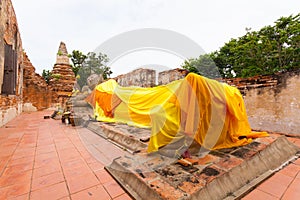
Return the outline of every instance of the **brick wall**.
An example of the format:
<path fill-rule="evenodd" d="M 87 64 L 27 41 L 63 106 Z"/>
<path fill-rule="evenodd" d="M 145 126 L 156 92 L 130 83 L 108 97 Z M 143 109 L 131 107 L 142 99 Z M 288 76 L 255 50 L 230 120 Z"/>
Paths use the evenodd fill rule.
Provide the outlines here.
<path fill-rule="evenodd" d="M 12 4 L 11 0 L 1 0 L 0 3 L 0 126 L 2 126 L 22 112 L 22 91 L 23 71 L 22 58 L 23 54 L 22 45 L 16 17 Z M 8 45 L 12 47 L 13 51 L 15 51 L 17 56 L 16 59 L 16 70 L 12 73 L 16 74 L 16 84 L 14 90 L 14 94 L 5 94 L 2 90 L 4 83 L 4 73 L 5 51 L 5 45 Z M 5 83 L 8 84 L 13 84 L 11 83 Z"/>
<path fill-rule="evenodd" d="M 36 73 L 34 67 L 30 61 L 27 55 L 24 53 L 23 59 L 24 71 L 23 92 L 23 104 L 30 104 L 36 108 L 38 110 L 46 109 L 47 108 L 51 107 L 52 103 L 53 100 L 56 99 L 56 95 L 53 91 L 52 93 L 52 87 L 48 86 L 43 77 Z"/>
<path fill-rule="evenodd" d="M 270 88 L 277 87 L 277 86 L 279 83 L 280 77 L 281 75 L 266 76 L 260 75 L 261 76 L 257 76 L 246 78 L 240 78 L 224 79 L 220 80 L 220 81 L 236 87 L 240 90 L 242 94 L 246 94 L 249 90 L 253 89 L 264 88 Z"/>
<path fill-rule="evenodd" d="M 117 76 L 115 79 L 118 83 L 119 85 L 124 86 L 134 86 L 147 87 L 151 87 L 155 86 L 156 75 L 156 71 L 151 69 L 147 69 L 139 68 L 141 69 L 137 69 L 129 73 Z"/>
<path fill-rule="evenodd" d="M 290 134 L 300 134 L 300 126 L 299 122 L 300 110 L 300 94 L 298 91 L 300 87 L 300 70 L 296 71 L 283 74 L 279 74 L 271 76 L 258 76 L 245 79 L 227 79 L 224 81 L 239 88 L 244 97 L 245 104 L 250 124 L 253 129 L 261 130 L 265 130 Z"/>
<path fill-rule="evenodd" d="M 158 74 L 158 85 L 164 85 L 176 80 L 178 80 L 184 78 L 188 73 L 188 71 L 184 69 L 180 69 L 179 68 L 170 70 L 166 71 L 163 71 Z"/>
<path fill-rule="evenodd" d="M 133 86 L 148 87 L 152 87 L 156 85 L 156 71 L 151 69 L 148 69 L 140 68 L 128 73 L 120 75 L 115 78 L 114 78 L 118 83 L 119 85 L 124 86 Z M 159 73 L 158 74 L 158 85 L 162 85 L 170 83 L 170 82 L 184 78 L 188 73 L 188 71 L 184 69 L 180 69 L 176 68 L 178 69 L 167 70 L 169 71 L 163 71 Z"/>

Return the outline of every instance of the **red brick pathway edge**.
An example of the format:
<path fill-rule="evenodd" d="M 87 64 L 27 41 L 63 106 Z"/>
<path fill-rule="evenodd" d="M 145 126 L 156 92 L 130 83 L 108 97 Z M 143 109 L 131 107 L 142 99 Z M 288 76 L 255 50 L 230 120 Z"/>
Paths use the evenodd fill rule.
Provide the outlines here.
<path fill-rule="evenodd" d="M 268 199 L 273 200 L 300 200 L 300 158 L 297 158 L 285 166 L 268 179 L 266 180 L 257 187 L 243 198 L 245 200 L 264 200 Z M 300 148 L 300 139 L 297 137 L 288 137 L 288 140 L 293 143 Z"/>

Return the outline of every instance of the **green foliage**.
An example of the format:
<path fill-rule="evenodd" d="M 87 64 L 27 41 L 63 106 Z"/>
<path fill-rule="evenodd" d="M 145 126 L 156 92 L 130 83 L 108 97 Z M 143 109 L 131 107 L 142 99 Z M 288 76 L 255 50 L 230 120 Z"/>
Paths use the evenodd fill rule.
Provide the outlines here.
<path fill-rule="evenodd" d="M 58 51 L 57 55 L 62 56 L 64 54 L 60 51 Z"/>
<path fill-rule="evenodd" d="M 182 68 L 187 70 L 192 73 L 195 73 L 200 75 L 200 73 L 196 66 L 195 66 L 191 63 L 192 61 L 193 60 L 193 61 L 197 59 L 189 59 L 190 60 L 185 60 L 183 65 L 181 66 Z"/>
<path fill-rule="evenodd" d="M 42 73 L 42 76 L 45 80 L 48 85 L 50 81 L 50 80 L 52 76 L 52 72 L 51 74 L 50 70 L 46 70 L 44 69 Z"/>
<path fill-rule="evenodd" d="M 191 72 L 211 78 L 216 78 L 220 77 L 220 74 L 210 54 L 203 54 L 205 55 L 200 55 L 197 59 L 193 58 L 189 59 L 190 60 L 185 60 L 184 65 L 183 63 L 182 68 L 186 69 L 190 72 Z"/>
<path fill-rule="evenodd" d="M 95 74 L 102 75 L 104 79 L 107 79 L 112 73 L 111 69 L 106 64 L 109 60 L 106 54 L 100 53 L 97 55 L 93 52 L 89 52 L 85 57 L 81 52 L 75 51 L 73 51 L 71 57 L 72 62 L 74 67 L 73 68 L 76 72 L 77 82 L 80 86 L 81 87 L 85 85 L 87 85 L 87 79 L 91 74 Z"/>
<path fill-rule="evenodd" d="M 60 79 L 61 77 L 61 75 L 59 74 L 51 74 L 51 78 L 52 78 L 56 81 Z"/>
<path fill-rule="evenodd" d="M 283 72 L 300 68 L 300 13 L 295 16 L 282 17 L 276 21 L 273 26 L 266 26 L 258 31 L 253 31 L 249 28 L 246 29 L 247 33 L 243 36 L 236 39 L 232 39 L 223 46 L 217 51 L 210 53 L 209 56 L 214 62 L 217 67 L 220 74 L 224 77 L 230 78 L 231 77 L 247 77 L 257 75 L 267 75 L 279 72 Z M 183 67 L 191 71 L 198 70 L 200 74 L 205 75 L 208 73 L 204 69 L 211 65 L 203 55 L 196 59 L 191 59 L 184 63 Z M 203 68 L 204 71 L 199 70 Z"/>
<path fill-rule="evenodd" d="M 73 64 L 72 67 L 73 73 L 74 71 L 75 76 L 77 76 L 79 69 L 82 67 L 83 63 L 87 57 L 87 56 L 78 50 L 73 50 L 71 55 L 68 56 L 70 57 Z"/>

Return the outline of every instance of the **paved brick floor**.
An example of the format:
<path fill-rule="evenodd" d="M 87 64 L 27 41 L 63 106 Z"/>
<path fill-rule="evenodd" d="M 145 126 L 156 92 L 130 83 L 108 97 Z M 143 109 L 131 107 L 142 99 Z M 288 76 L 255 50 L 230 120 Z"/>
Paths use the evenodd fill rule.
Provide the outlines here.
<path fill-rule="evenodd" d="M 64 125 L 58 121 L 50 119 L 43 119 L 43 116 L 51 114 L 51 110 L 33 113 L 24 113 L 16 118 L 0 129 L 0 199 L 99 199 L 103 200 L 107 199 L 122 200 L 131 199 L 110 175 L 105 171 L 104 166 L 108 164 L 115 158 L 126 153 L 110 144 L 106 141 L 88 130 L 83 128 L 76 128 Z M 296 199 L 298 200 L 300 196 L 300 158 L 264 182 L 243 199 L 285 199 L 289 200 Z M 290 138 L 291 141 L 300 147 L 300 139 Z"/>
<path fill-rule="evenodd" d="M 95 152 L 102 159 L 106 159 L 101 162 L 94 157 L 89 151 L 93 147 L 104 145 L 106 141 L 97 136 L 95 141 L 95 134 L 91 133 L 87 133 L 87 129 L 80 129 L 64 125 L 59 121 L 48 119 L 43 119 L 43 116 L 51 113 L 51 111 L 44 111 L 33 113 L 24 113 L 16 118 L 0 129 L 0 199 L 85 199 L 99 199 L 104 200 L 108 199 L 121 200 L 131 199 L 110 175 L 105 171 L 104 167 L 114 156 L 123 155 L 122 151 L 114 147 L 106 148 L 104 152 Z M 107 155 L 108 151 L 112 153 Z M 93 151 L 97 151 L 96 147 Z"/>

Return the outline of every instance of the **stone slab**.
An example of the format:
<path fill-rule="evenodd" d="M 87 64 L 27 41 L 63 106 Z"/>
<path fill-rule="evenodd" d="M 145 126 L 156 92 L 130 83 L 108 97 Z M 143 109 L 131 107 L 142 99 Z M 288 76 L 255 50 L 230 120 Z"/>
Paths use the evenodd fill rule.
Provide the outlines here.
<path fill-rule="evenodd" d="M 248 191 L 274 173 L 278 167 L 295 157 L 295 156 L 300 149 L 290 142 L 283 136 L 273 134 L 269 137 L 256 139 L 253 143 L 239 148 L 227 149 L 206 152 L 201 155 L 192 155 L 193 160 L 198 159 L 198 164 L 190 166 L 185 166 L 178 164 L 177 159 L 168 157 L 157 153 L 153 154 L 149 154 L 141 152 L 130 156 L 121 157 L 114 160 L 112 164 L 106 168 L 133 197 L 137 199 L 207 199 L 235 199 L 239 198 Z"/>
<path fill-rule="evenodd" d="M 90 122 L 87 127 L 87 128 L 100 136 L 109 140 L 113 143 L 119 146 L 123 149 L 133 153 L 139 152 L 147 147 L 147 142 L 142 142 L 141 140 L 145 139 L 150 137 L 150 130 L 148 129 L 142 129 L 122 124 L 113 123 L 95 122 Z"/>

